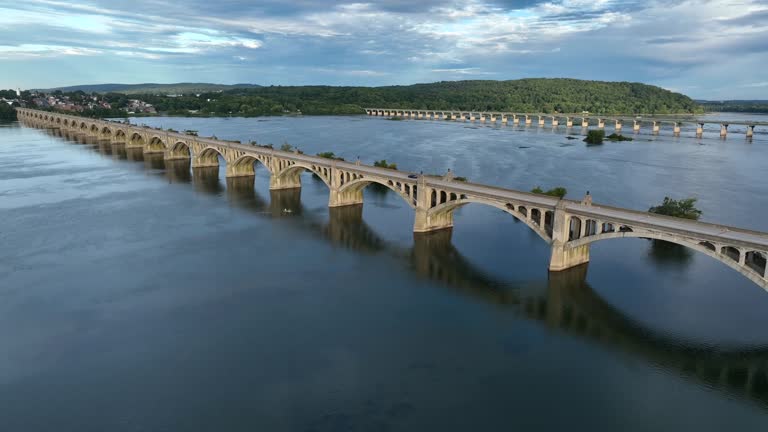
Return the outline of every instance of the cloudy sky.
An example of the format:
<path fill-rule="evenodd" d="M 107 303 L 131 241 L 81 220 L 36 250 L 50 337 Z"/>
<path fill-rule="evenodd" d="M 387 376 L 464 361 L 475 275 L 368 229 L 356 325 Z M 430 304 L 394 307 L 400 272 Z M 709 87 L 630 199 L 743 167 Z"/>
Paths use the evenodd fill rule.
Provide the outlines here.
<path fill-rule="evenodd" d="M 386 85 L 465 79 L 513 79 L 525 77 L 562 77 L 647 82 L 699 98 L 768 98 L 768 0 L 648 0 L 399 0 L 368 2 L 353 1 L 267 0 L 0 0 L 0 87 L 34 88 L 92 83 L 191 82 L 278 84 Z"/>

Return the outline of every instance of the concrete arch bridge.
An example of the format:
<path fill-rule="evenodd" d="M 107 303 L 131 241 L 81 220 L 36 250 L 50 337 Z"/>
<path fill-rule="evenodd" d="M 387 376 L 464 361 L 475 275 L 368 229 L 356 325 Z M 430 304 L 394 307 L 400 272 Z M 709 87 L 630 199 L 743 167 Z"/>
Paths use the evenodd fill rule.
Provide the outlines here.
<path fill-rule="evenodd" d="M 165 160 L 189 159 L 193 168 L 218 167 L 221 161 L 226 163 L 226 177 L 250 177 L 255 175 L 255 166 L 260 164 L 270 172 L 270 190 L 301 188 L 301 173 L 308 171 L 320 178 L 329 190 L 329 207 L 362 205 L 364 188 L 376 183 L 392 190 L 414 210 L 413 232 L 427 232 L 453 228 L 453 211 L 467 204 L 477 204 L 494 207 L 523 222 L 551 247 L 550 271 L 560 271 L 588 263 L 590 245 L 597 241 L 629 237 L 657 239 L 679 244 L 707 255 L 735 270 L 768 292 L 768 234 L 732 227 L 655 215 L 643 212 L 594 204 L 588 195 L 582 202 L 455 180 L 450 175 L 444 177 L 423 175 L 334 160 L 257 146 L 110 121 L 98 120 L 30 109 L 18 109 L 19 119 L 26 124 L 44 128 L 56 128 L 104 140 L 130 148 L 141 148 L 144 153 L 162 155 Z"/>

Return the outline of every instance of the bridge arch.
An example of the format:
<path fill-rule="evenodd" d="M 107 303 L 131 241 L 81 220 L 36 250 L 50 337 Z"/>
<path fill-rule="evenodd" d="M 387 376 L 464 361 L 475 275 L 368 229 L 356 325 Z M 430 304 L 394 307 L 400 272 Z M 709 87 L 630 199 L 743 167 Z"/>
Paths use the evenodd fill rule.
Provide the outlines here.
<path fill-rule="evenodd" d="M 135 132 L 131 134 L 131 136 L 129 142 L 131 146 L 138 147 L 144 147 L 145 143 L 144 137 L 140 134 L 136 132 Z"/>
<path fill-rule="evenodd" d="M 226 160 L 224 156 L 221 151 L 214 147 L 209 146 L 201 150 L 199 154 L 195 155 L 193 167 L 217 167 L 220 165 L 219 158 L 225 160 L 226 165 Z"/>
<path fill-rule="evenodd" d="M 505 203 L 462 195 L 456 199 L 441 203 L 430 209 L 428 213 L 429 217 L 434 217 L 453 212 L 455 210 L 468 204 L 474 203 L 492 207 L 499 209 L 512 216 L 522 222 L 543 239 L 548 244 L 552 243 L 551 225 L 553 221 L 554 213 L 552 210 L 542 209 L 524 204 Z M 533 217 L 538 214 L 537 218 Z"/>
<path fill-rule="evenodd" d="M 255 163 L 259 162 L 271 172 L 271 169 L 268 158 L 260 155 L 247 154 L 243 154 L 229 164 L 227 168 L 229 176 L 255 176 Z"/>
<path fill-rule="evenodd" d="M 145 150 L 148 153 L 160 153 L 165 152 L 166 148 L 165 141 L 161 138 L 157 136 L 153 136 L 150 140 Z"/>
<path fill-rule="evenodd" d="M 412 197 L 408 195 L 404 192 L 398 189 L 396 184 L 393 180 L 388 180 L 376 177 L 367 177 L 355 173 L 341 172 L 344 177 L 343 185 L 339 189 L 339 193 L 361 193 L 365 188 L 374 183 L 384 186 L 398 194 L 411 208 L 416 208 L 416 194 L 417 188 L 413 187 L 411 192 Z"/>
<path fill-rule="evenodd" d="M 82 130 L 87 130 L 88 128 L 87 124 L 85 122 L 81 122 L 79 128 Z"/>
<path fill-rule="evenodd" d="M 100 137 L 104 139 L 108 139 L 112 137 L 112 131 L 108 126 L 104 126 L 101 130 L 100 133 Z"/>
<path fill-rule="evenodd" d="M 115 142 L 125 142 L 126 140 L 126 134 L 124 130 L 122 129 L 116 129 L 113 134 L 113 138 Z"/>
<path fill-rule="evenodd" d="M 273 175 L 280 179 L 285 178 L 297 178 L 302 172 L 307 171 L 312 173 L 321 179 L 330 189 L 331 187 L 331 182 L 330 175 L 331 169 L 307 163 L 291 161 L 289 165 L 285 167 Z"/>
<path fill-rule="evenodd" d="M 683 246 L 708 256 L 726 265 L 756 283 L 768 292 L 768 284 L 766 262 L 768 255 L 766 251 L 749 250 L 728 246 L 718 246 L 708 241 L 701 241 L 673 236 L 653 231 L 623 226 L 617 231 L 588 236 L 566 243 L 566 248 L 573 248 L 590 244 L 598 241 L 619 238 L 645 238 L 665 241 Z M 624 227 L 631 229 L 627 231 L 623 230 Z"/>
<path fill-rule="evenodd" d="M 182 141 L 178 141 L 168 150 L 168 159 L 187 159 L 191 158 L 192 154 L 190 147 L 186 142 Z"/>

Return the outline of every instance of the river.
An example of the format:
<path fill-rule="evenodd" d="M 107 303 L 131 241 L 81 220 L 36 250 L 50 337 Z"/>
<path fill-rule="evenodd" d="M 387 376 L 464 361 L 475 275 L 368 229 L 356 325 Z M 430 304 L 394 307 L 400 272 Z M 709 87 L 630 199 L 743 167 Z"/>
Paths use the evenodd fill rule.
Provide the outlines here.
<path fill-rule="evenodd" d="M 473 204 L 456 211 L 454 231 L 413 237 L 413 212 L 396 194 L 366 189 L 364 206 L 329 210 L 326 186 L 305 173 L 301 190 L 269 192 L 267 170 L 258 166 L 255 180 L 226 180 L 224 167 L 191 171 L 187 162 L 168 163 L 122 146 L 0 122 L 0 408 L 3 431 L 160 431 L 165 430 L 372 431 L 525 429 L 763 431 L 768 425 L 768 293 L 712 258 L 683 249 L 659 247 L 643 239 L 616 239 L 593 244 L 589 266 L 547 276 L 549 247 L 523 224 L 497 210 Z M 403 170 L 443 173 L 449 168 L 473 181 L 524 190 L 564 186 L 575 200 L 589 190 L 595 202 L 644 210 L 665 198 L 697 197 L 703 220 L 768 231 L 768 187 L 763 174 L 768 162 L 768 136 L 760 128 L 751 142 L 735 131 L 722 141 L 711 128 L 698 140 L 688 128 L 680 136 L 640 134 L 632 141 L 585 147 L 578 127 L 572 131 L 434 121 L 396 121 L 363 117 L 183 118 L 153 117 L 131 121 L 235 140 L 294 145 L 309 155 L 328 150 L 349 160 L 394 162 Z"/>

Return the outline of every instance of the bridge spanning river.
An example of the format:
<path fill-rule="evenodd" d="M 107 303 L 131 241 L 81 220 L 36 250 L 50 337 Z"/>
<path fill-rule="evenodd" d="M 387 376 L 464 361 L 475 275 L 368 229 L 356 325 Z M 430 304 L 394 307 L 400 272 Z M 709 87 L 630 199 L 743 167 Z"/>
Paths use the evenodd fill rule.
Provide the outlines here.
<path fill-rule="evenodd" d="M 728 121 L 712 119 L 700 119 L 693 117 L 669 116 L 664 117 L 618 116 L 590 114 L 560 114 L 526 113 L 472 111 L 450 110 L 429 110 L 364 108 L 368 116 L 380 116 L 422 119 L 465 121 L 475 121 L 517 125 L 521 123 L 527 126 L 533 125 L 533 119 L 536 118 L 536 124 L 540 127 L 544 127 L 548 118 L 551 127 L 557 128 L 562 120 L 567 128 L 573 127 L 575 118 L 580 121 L 576 124 L 584 128 L 594 125 L 599 129 L 604 129 L 607 121 L 613 123 L 615 132 L 620 134 L 625 123 L 632 124 L 633 132 L 639 132 L 643 124 L 650 127 L 653 134 L 659 133 L 663 124 L 671 126 L 674 135 L 679 136 L 683 123 L 696 124 L 696 137 L 702 137 L 705 124 L 720 124 L 720 136 L 726 138 L 729 125 L 738 125 L 746 127 L 746 135 L 748 139 L 753 137 L 755 126 L 768 126 L 768 122 L 746 121 Z"/>
<path fill-rule="evenodd" d="M 145 153 L 162 154 L 166 160 L 189 159 L 193 168 L 218 167 L 220 158 L 226 162 L 226 177 L 253 177 L 256 163 L 262 164 L 270 172 L 270 190 L 301 188 L 301 173 L 308 170 L 320 178 L 329 189 L 329 207 L 362 205 L 364 187 L 377 183 L 394 191 L 415 211 L 414 232 L 420 233 L 447 229 L 453 227 L 453 211 L 471 202 L 497 208 L 520 220 L 551 246 L 550 271 L 559 271 L 585 264 L 589 261 L 589 246 L 596 241 L 629 237 L 655 239 L 676 243 L 703 253 L 729 266 L 768 291 L 768 234 L 726 226 L 668 217 L 633 210 L 597 205 L 587 195 L 581 202 L 456 180 L 450 174 L 445 176 L 422 175 L 336 160 L 211 138 L 207 138 L 113 121 L 97 120 L 37 110 L 18 109 L 19 119 L 27 125 L 79 133 L 129 148 L 140 148 Z"/>

